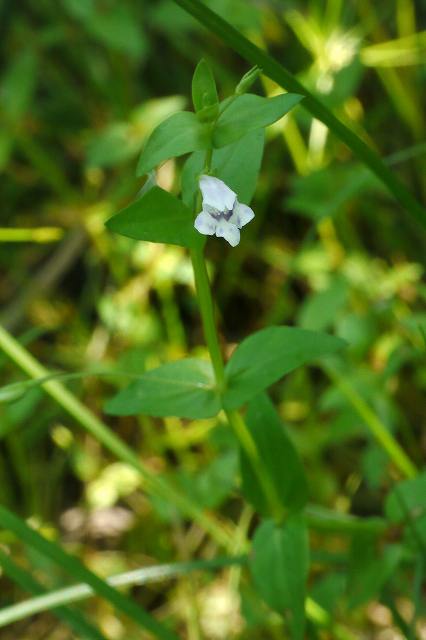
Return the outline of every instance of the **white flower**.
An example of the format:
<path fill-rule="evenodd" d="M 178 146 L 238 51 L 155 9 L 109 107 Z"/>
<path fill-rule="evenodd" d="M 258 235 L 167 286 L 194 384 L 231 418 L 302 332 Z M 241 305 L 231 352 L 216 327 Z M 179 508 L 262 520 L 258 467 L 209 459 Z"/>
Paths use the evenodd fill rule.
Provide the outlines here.
<path fill-rule="evenodd" d="M 201 233 L 205 235 L 214 235 L 225 238 L 232 247 L 237 246 L 240 240 L 240 229 L 254 218 L 254 213 L 250 207 L 238 202 L 236 195 L 224 182 L 217 178 L 204 175 L 200 179 L 200 187 L 203 197 L 202 212 L 197 215 L 194 224 L 195 228 Z"/>

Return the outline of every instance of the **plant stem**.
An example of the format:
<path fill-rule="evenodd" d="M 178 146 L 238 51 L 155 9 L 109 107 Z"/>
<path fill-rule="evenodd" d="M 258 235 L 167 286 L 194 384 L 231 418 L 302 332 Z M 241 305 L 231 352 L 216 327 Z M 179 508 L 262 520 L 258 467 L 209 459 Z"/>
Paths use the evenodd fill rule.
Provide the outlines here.
<path fill-rule="evenodd" d="M 416 476 L 418 472 L 417 468 L 398 443 L 392 434 L 353 387 L 332 366 L 326 366 L 325 370 L 336 385 L 364 421 L 370 432 L 379 444 L 388 455 L 395 465 L 407 478 L 412 478 Z"/>
<path fill-rule="evenodd" d="M 225 370 L 217 332 L 214 314 L 214 306 L 205 262 L 202 249 L 197 248 L 191 251 L 192 263 L 198 298 L 206 342 L 210 355 L 215 375 L 217 387 L 221 393 L 224 389 L 225 379 Z M 271 512 L 277 521 L 281 520 L 283 515 L 283 508 L 269 474 L 263 463 L 251 434 L 240 414 L 236 411 L 224 411 L 229 423 L 241 446 L 247 455 L 262 488 L 269 501 Z"/>
<path fill-rule="evenodd" d="M 117 457 L 137 470 L 144 481 L 144 487 L 148 492 L 158 496 L 175 505 L 181 512 L 195 521 L 215 539 L 217 543 L 227 548 L 232 541 L 227 531 L 208 514 L 203 511 L 197 504 L 178 491 L 166 479 L 161 478 L 151 471 L 140 461 L 139 457 L 98 418 L 57 380 L 48 380 L 41 385 L 48 394 L 88 432 L 92 435 Z M 50 375 L 49 371 L 44 367 L 0 325 L 0 348 L 24 371 L 32 378 L 42 378 Z"/>
<path fill-rule="evenodd" d="M 191 251 L 191 256 L 197 293 L 202 320 L 205 338 L 210 355 L 218 388 L 222 391 L 225 380 L 224 366 L 214 317 L 214 308 L 209 283 L 207 271 L 202 249 L 196 248 Z"/>

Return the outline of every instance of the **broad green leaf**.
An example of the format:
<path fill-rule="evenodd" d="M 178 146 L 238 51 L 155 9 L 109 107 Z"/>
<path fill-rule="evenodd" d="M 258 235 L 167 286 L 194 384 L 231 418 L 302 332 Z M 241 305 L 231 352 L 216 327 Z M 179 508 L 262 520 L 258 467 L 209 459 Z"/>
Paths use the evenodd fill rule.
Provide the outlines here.
<path fill-rule="evenodd" d="M 166 160 L 174 157 L 178 157 L 187 153 L 207 148 L 209 136 L 209 128 L 204 124 L 200 122 L 194 113 L 190 112 L 179 112 L 172 115 L 168 118 L 155 129 L 150 136 L 143 150 L 137 166 L 137 175 L 140 176 L 152 170 Z"/>
<path fill-rule="evenodd" d="M 0 504 L 0 525 L 7 530 L 11 531 L 24 544 L 60 566 L 74 578 L 85 583 L 91 587 L 97 595 L 106 599 L 119 611 L 134 620 L 140 627 L 148 630 L 156 637 L 162 640 L 177 640 L 177 636 L 156 620 L 141 607 L 132 600 L 112 587 L 105 581 L 88 569 L 77 557 L 69 555 L 57 544 L 40 535 L 37 531 L 30 527 L 21 519 Z"/>
<path fill-rule="evenodd" d="M 198 112 L 202 111 L 205 107 L 209 107 L 214 105 L 218 105 L 218 96 L 214 77 L 210 67 L 206 61 L 203 58 L 198 64 L 195 70 L 192 81 L 192 97 L 195 111 Z"/>
<path fill-rule="evenodd" d="M 134 239 L 154 242 L 169 243 L 189 247 L 197 246 L 200 242 L 200 236 L 193 227 L 193 215 L 189 208 L 173 195 L 157 186 L 153 186 L 138 199 L 107 221 L 106 225 L 111 231 Z"/>
<path fill-rule="evenodd" d="M 285 375 L 296 368 L 323 356 L 334 353 L 339 350 L 345 345 L 344 341 L 329 335 L 291 327 L 269 327 L 251 335 L 240 344 L 232 355 L 226 366 L 226 387 L 223 400 L 224 408 L 228 410 L 236 409 L 252 398 L 256 394 L 265 389 Z"/>
<path fill-rule="evenodd" d="M 272 403 L 266 394 L 259 394 L 249 403 L 246 421 L 260 457 L 270 476 L 282 505 L 289 511 L 297 511 L 303 508 L 307 501 L 308 493 L 307 484 L 302 465 L 298 455 Z M 263 493 L 262 488 L 246 454 L 243 449 L 240 449 L 242 488 L 244 496 L 256 509 L 260 513 L 265 516 L 270 515 L 267 496 Z"/>
<path fill-rule="evenodd" d="M 366 534 L 358 534 L 353 538 L 349 563 L 347 588 L 348 598 L 348 605 L 352 608 L 360 606 L 374 599 L 378 599 L 382 589 L 395 572 L 402 558 L 402 547 L 398 545 L 390 545 L 385 548 L 382 553 L 378 553 L 376 537 Z"/>
<path fill-rule="evenodd" d="M 197 419 L 213 417 L 220 411 L 220 405 L 219 396 L 215 388 L 214 374 L 210 362 L 201 360 L 190 358 L 168 363 L 145 373 L 137 380 L 128 387 L 119 392 L 116 396 L 107 402 L 105 409 L 107 413 L 114 415 L 132 415 L 143 414 L 160 417 L 175 416 L 191 419 Z"/>
<path fill-rule="evenodd" d="M 252 94 L 244 94 L 230 99 L 229 105 L 225 104 L 214 130 L 213 137 L 213 147 L 219 148 L 235 142 L 252 130 L 265 127 L 272 124 L 281 118 L 303 99 L 302 95 L 286 93 L 272 98 L 267 98 Z"/>
<path fill-rule="evenodd" d="M 250 569 L 258 592 L 268 605 L 282 615 L 287 615 L 290 628 L 292 640 L 304 640 L 305 616 L 304 610 L 306 593 L 306 584 L 309 567 L 309 551 L 307 531 L 304 520 L 299 516 L 293 516 L 282 525 L 277 525 L 271 520 L 263 521 L 256 531 L 253 541 Z"/>
<path fill-rule="evenodd" d="M 252 131 L 236 142 L 223 148 L 214 150 L 212 157 L 212 173 L 226 183 L 237 195 L 239 201 L 249 205 L 255 191 L 263 155 L 265 134 L 262 128 Z M 182 194 L 184 202 L 190 207 L 194 207 L 196 194 L 198 189 L 198 178 L 204 168 L 205 152 L 195 152 L 187 159 L 182 172 Z"/>
<path fill-rule="evenodd" d="M 67 624 L 77 635 L 76 637 L 86 640 L 106 640 L 105 636 L 84 617 L 82 613 L 64 606 L 57 606 L 52 609 L 55 616 Z M 34 579 L 32 575 L 16 564 L 11 557 L 0 549 L 0 565 L 6 575 L 23 589 L 35 596 L 39 596 L 48 593 L 47 589 Z M 0 627 L 10 624 L 5 615 L 5 608 L 0 609 Z M 28 617 L 28 611 L 25 616 Z"/>

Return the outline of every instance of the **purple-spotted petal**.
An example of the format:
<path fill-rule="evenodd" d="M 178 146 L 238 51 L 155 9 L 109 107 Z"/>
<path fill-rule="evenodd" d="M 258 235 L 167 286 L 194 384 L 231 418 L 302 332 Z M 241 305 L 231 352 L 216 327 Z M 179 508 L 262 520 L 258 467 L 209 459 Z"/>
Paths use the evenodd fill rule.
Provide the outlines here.
<path fill-rule="evenodd" d="M 209 213 L 203 211 L 198 214 L 194 222 L 194 226 L 201 234 L 206 235 L 214 235 L 216 230 L 217 222 Z"/>
<path fill-rule="evenodd" d="M 239 244 L 240 238 L 240 232 L 238 228 L 233 224 L 225 220 L 220 220 L 217 225 L 216 230 L 216 237 L 222 237 L 233 247 Z"/>
<path fill-rule="evenodd" d="M 200 187 L 203 197 L 203 205 L 207 205 L 215 209 L 220 212 L 228 211 L 232 210 L 236 200 L 236 195 L 224 182 L 217 178 L 210 176 L 203 175 L 200 179 Z"/>
<path fill-rule="evenodd" d="M 253 210 L 249 207 L 237 201 L 234 207 L 233 213 L 229 220 L 233 224 L 240 228 L 250 222 L 255 216 Z"/>

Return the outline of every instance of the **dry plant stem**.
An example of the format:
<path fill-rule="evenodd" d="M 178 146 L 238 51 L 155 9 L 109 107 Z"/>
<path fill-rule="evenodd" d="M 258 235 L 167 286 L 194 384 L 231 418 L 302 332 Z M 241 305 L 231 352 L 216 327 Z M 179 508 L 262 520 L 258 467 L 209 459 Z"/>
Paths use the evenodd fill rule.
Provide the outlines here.
<path fill-rule="evenodd" d="M 106 447 L 114 455 L 137 470 L 144 482 L 144 487 L 147 492 L 160 497 L 173 504 L 184 514 L 199 524 L 219 544 L 228 549 L 232 543 L 232 538 L 225 529 L 195 503 L 179 492 L 165 480 L 148 469 L 141 461 L 137 455 L 82 403 L 57 380 L 49 380 L 41 385 L 46 392 L 88 432 Z M 49 375 L 49 371 L 44 367 L 13 337 L 0 325 L 0 347 L 9 357 L 13 361 L 32 378 L 40 378 Z"/>

